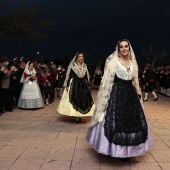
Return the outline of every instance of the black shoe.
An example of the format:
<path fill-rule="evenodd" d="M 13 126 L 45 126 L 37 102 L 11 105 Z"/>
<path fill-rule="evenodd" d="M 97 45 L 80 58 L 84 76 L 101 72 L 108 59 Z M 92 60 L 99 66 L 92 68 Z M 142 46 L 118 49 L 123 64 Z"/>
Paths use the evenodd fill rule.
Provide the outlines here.
<path fill-rule="evenodd" d="M 147 99 L 143 99 L 143 101 L 147 101 Z"/>
<path fill-rule="evenodd" d="M 152 101 L 157 101 L 158 99 L 158 97 L 157 97 Z"/>

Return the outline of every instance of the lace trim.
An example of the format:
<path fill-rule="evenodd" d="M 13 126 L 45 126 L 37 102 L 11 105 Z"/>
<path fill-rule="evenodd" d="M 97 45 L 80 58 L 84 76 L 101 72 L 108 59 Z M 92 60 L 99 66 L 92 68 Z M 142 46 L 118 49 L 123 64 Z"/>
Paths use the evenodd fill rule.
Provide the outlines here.
<path fill-rule="evenodd" d="M 81 68 L 78 67 L 77 63 L 74 63 L 72 67 L 72 69 L 79 78 L 83 78 L 85 75 L 87 71 L 87 67 L 85 63 L 82 64 Z"/>
<path fill-rule="evenodd" d="M 70 84 L 69 96 L 69 100 L 75 110 L 83 114 L 87 114 L 91 109 L 94 103 L 92 98 L 89 86 L 87 80 L 83 79 L 79 79 L 73 78 L 71 83 Z"/>
<path fill-rule="evenodd" d="M 121 64 L 119 60 L 117 61 L 116 70 L 116 75 L 120 78 L 124 80 L 132 80 L 134 76 L 134 71 L 132 63 L 130 65 L 129 69 L 126 69 L 125 66 L 122 65 L 122 62 Z"/>
<path fill-rule="evenodd" d="M 104 129 L 105 135 L 111 144 L 112 143 L 123 146 L 135 146 L 145 142 L 147 138 L 148 133 L 148 129 L 146 119 L 142 108 L 137 94 L 135 89 L 131 81 L 122 80 L 117 77 L 115 77 L 115 83 L 113 86 L 108 103 L 108 106 L 106 110 Z"/>

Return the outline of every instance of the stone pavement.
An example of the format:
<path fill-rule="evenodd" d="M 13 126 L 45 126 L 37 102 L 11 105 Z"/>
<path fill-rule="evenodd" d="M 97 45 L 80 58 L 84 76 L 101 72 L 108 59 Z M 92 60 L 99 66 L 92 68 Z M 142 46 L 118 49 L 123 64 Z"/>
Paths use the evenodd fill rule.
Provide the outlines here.
<path fill-rule="evenodd" d="M 150 129 L 151 129 L 155 144 L 146 155 L 129 159 L 127 162 L 123 162 L 118 159 L 99 154 L 86 142 L 85 138 L 88 126 L 89 126 L 90 118 L 83 118 L 81 123 L 77 125 L 74 121 L 74 118 L 60 115 L 56 111 L 59 100 L 57 98 L 54 103 L 42 109 L 36 110 L 23 110 L 15 109 L 14 112 L 8 112 L 0 116 L 0 170 L 75 170 L 161 170 L 159 169 L 170 170 L 170 99 L 163 96 L 159 96 L 159 101 L 154 102 L 150 96 L 149 100 L 144 103 L 146 115 L 148 120 Z M 97 91 L 93 91 L 94 98 L 96 98 Z"/>

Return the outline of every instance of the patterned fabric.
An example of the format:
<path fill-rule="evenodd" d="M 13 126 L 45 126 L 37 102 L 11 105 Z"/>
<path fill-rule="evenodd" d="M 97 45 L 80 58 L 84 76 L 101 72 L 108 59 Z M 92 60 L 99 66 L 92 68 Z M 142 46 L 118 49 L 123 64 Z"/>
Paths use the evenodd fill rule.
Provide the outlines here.
<path fill-rule="evenodd" d="M 75 110 L 83 114 L 84 114 L 88 113 L 91 109 L 94 103 L 92 98 L 91 93 L 89 88 L 89 84 L 85 78 L 80 78 L 82 79 L 75 77 L 72 80 L 71 84 L 70 82 L 69 100 Z"/>
<path fill-rule="evenodd" d="M 20 96 L 21 99 L 31 99 L 40 98 L 41 93 L 40 95 L 39 91 L 39 87 L 36 81 L 31 82 L 33 81 L 28 81 L 26 84 L 26 81 L 23 85 L 23 86 Z"/>
<path fill-rule="evenodd" d="M 72 67 L 72 69 L 79 78 L 83 78 L 86 74 L 87 70 L 87 67 L 85 63 L 84 62 L 80 68 L 77 64 L 78 63 L 74 63 Z"/>
<path fill-rule="evenodd" d="M 146 154 L 146 151 L 147 153 L 152 145 L 153 147 L 153 140 L 149 128 L 148 131 L 148 137 L 145 143 L 142 143 L 136 146 L 123 146 L 114 144 L 109 142 L 104 133 L 104 125 L 105 121 L 104 121 L 100 123 L 99 123 L 92 127 L 88 129 L 88 132 L 86 138 L 89 144 L 91 144 L 95 150 L 99 153 L 105 154 L 106 155 L 110 155 L 113 157 L 122 158 L 133 157 L 142 155 Z"/>
<path fill-rule="evenodd" d="M 20 96 L 18 103 L 18 107 L 21 108 L 26 109 L 39 108 L 44 107 L 44 101 L 43 101 L 41 93 L 38 85 L 36 81 L 30 82 L 32 81 L 28 81 L 26 84 L 26 81 L 23 85 L 23 86 Z"/>
<path fill-rule="evenodd" d="M 27 109 L 31 109 L 44 107 L 44 103 L 42 99 L 43 98 L 35 99 L 22 99 L 20 98 L 18 102 L 18 107 L 20 108 Z"/>
<path fill-rule="evenodd" d="M 78 117 L 92 116 L 94 111 L 95 105 L 94 103 L 93 106 L 92 106 L 90 111 L 88 113 L 84 114 L 83 114 L 79 112 L 74 109 L 72 104 L 70 103 L 69 98 L 69 90 L 68 88 L 68 93 L 66 90 L 66 88 L 64 91 L 61 99 L 57 109 L 58 113 L 62 114 L 63 115 Z"/>
<path fill-rule="evenodd" d="M 130 61 L 130 66 L 131 67 L 127 68 L 124 66 L 123 65 L 118 59 L 118 61 L 115 69 L 116 71 L 116 73 L 117 77 L 118 77 L 124 80 L 132 80 L 134 77 L 134 72 L 132 63 Z"/>
<path fill-rule="evenodd" d="M 147 138 L 148 132 L 146 120 L 144 113 L 137 94 L 131 80 L 123 80 L 116 77 L 115 78 L 115 82 L 112 89 L 111 96 L 108 102 L 108 106 L 106 111 L 104 128 L 105 132 L 105 134 L 110 143 L 112 143 L 123 146 L 135 146 L 145 142 Z"/>

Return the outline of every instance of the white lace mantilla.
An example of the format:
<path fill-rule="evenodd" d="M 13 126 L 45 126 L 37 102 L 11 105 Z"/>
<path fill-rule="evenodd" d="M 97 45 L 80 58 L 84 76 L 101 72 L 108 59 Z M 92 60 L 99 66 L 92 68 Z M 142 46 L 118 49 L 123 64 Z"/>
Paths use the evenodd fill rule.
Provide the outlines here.
<path fill-rule="evenodd" d="M 115 72 L 118 78 L 125 80 L 132 80 L 134 77 L 134 71 L 133 66 L 130 60 L 130 66 L 131 67 L 127 68 L 118 60 L 116 65 Z"/>

